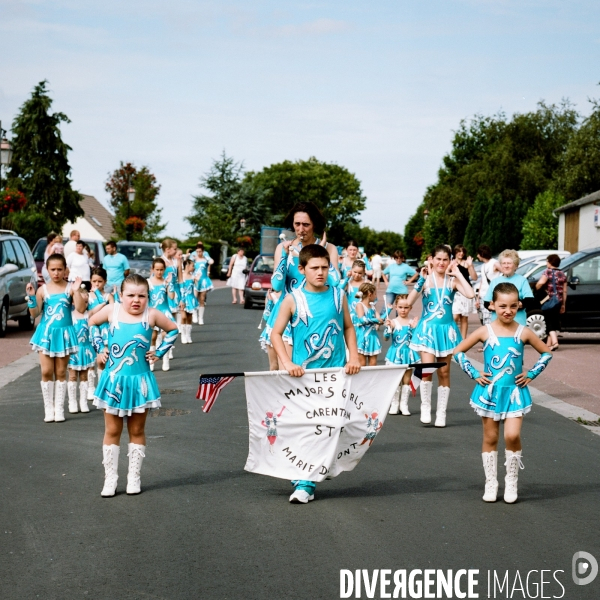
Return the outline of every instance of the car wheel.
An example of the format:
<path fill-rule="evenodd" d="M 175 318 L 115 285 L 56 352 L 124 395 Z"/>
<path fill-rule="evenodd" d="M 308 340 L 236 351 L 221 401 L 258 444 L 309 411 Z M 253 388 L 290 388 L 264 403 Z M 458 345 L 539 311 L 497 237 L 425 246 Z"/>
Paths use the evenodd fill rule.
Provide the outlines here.
<path fill-rule="evenodd" d="M 0 308 L 0 339 L 6 336 L 7 329 L 8 313 L 8 307 L 5 301 Z"/>
<path fill-rule="evenodd" d="M 547 330 L 545 318 L 542 314 L 537 313 L 530 315 L 527 319 L 527 326 L 542 340 L 546 338 Z"/>
<path fill-rule="evenodd" d="M 22 317 L 19 317 L 18 321 L 20 329 L 24 331 L 33 331 L 35 324 L 35 320 L 28 311 L 28 314 Z"/>
<path fill-rule="evenodd" d="M 253 303 L 250 297 L 248 296 L 246 296 L 244 302 L 244 309 L 251 309 L 253 305 Z"/>

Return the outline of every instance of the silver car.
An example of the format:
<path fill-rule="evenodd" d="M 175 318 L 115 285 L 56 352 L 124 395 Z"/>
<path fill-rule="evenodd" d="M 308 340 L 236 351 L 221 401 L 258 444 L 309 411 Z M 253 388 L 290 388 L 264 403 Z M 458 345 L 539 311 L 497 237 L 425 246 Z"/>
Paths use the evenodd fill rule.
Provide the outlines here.
<path fill-rule="evenodd" d="M 29 282 L 37 289 L 37 271 L 33 256 L 25 240 L 12 231 L 0 230 L 0 337 L 5 337 L 7 329 L 7 323 L 8 319 L 18 321 L 20 328 L 24 330 L 32 330 L 34 326 L 34 321 L 31 317 L 27 306 L 26 295 L 26 287 Z"/>

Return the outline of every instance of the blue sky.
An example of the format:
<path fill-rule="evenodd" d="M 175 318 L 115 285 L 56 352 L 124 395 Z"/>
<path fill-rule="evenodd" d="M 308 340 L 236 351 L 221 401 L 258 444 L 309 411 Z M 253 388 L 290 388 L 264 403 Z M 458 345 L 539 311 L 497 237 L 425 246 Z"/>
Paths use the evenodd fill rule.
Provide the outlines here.
<path fill-rule="evenodd" d="M 600 2 L 589 0 L 478 0 L 289 2 L 285 0 L 244 2 L 165 1 L 0 0 L 0 118 L 5 129 L 37 81 L 49 79 L 55 110 L 65 112 L 73 122 L 63 127 L 63 137 L 73 148 L 70 158 L 75 189 L 107 202 L 104 181 L 121 160 L 149 166 L 162 186 L 159 198 L 170 233 L 182 237 L 189 229 L 183 218 L 191 211 L 191 196 L 199 191 L 198 180 L 223 150 L 253 170 L 287 159 L 316 158 L 345 166 L 360 178 L 367 201 L 362 224 L 401 232 L 435 176 L 459 121 L 476 113 L 532 111 L 540 99 L 554 104 L 567 97 L 585 114 L 589 113 L 588 97 L 600 97 Z"/>

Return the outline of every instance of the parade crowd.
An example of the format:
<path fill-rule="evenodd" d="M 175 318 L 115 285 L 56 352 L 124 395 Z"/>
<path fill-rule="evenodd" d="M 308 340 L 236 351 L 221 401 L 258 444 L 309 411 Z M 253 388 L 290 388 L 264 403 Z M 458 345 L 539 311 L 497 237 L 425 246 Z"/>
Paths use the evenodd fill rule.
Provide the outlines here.
<path fill-rule="evenodd" d="M 550 335 L 551 348 L 526 327 L 526 305 L 533 295 L 526 279 L 516 273 L 520 258 L 516 250 L 504 250 L 495 261 L 488 246 L 478 247 L 482 280 L 476 295 L 471 283 L 478 277 L 465 247 L 436 246 L 419 272 L 406 264 L 402 251 L 394 252 L 392 263 L 383 268 L 381 256 L 360 256 L 357 242 L 349 240 L 340 258 L 337 247 L 326 240 L 324 217 L 313 203 L 303 201 L 291 210 L 284 224 L 296 234 L 293 240 L 282 239 L 275 251 L 274 270 L 263 316 L 265 323 L 259 344 L 268 355 L 270 369 L 287 371 L 292 377 L 302 376 L 307 369 L 339 367 L 352 376 L 363 367 L 376 365 L 382 351 L 381 336 L 392 341 L 385 358 L 385 365 L 439 364 L 434 427 L 446 427 L 452 359 L 476 384 L 469 401 L 483 425 L 482 459 L 485 476 L 484 502 L 496 501 L 498 493 L 498 447 L 500 424 L 504 423 L 505 467 L 504 502 L 516 502 L 519 471 L 522 467 L 521 423 L 533 404 L 527 385 L 546 368 L 557 340 Z M 127 494 L 141 493 L 141 468 L 146 449 L 145 424 L 149 409 L 160 407 L 160 391 L 153 373 L 155 362 L 162 359 L 162 369 L 168 372 L 178 334 L 182 344 L 192 343 L 192 324 L 204 325 L 206 295 L 213 287 L 208 272 L 213 261 L 200 242 L 185 254 L 171 238 L 162 242 L 162 256 L 154 259 L 149 279 L 129 273 L 129 266 L 114 242 L 108 242 L 103 267 L 90 269 L 83 243 L 75 239 L 69 256 L 59 241 L 49 242 L 44 270 L 45 284 L 36 291 L 28 285 L 28 306 L 33 317 L 42 316 L 30 343 L 40 356 L 42 392 L 46 422 L 65 422 L 64 402 L 68 396 L 68 412 L 89 412 L 88 400 L 104 412 L 103 464 L 106 471 L 102 497 L 114 497 L 118 483 L 119 444 L 125 420 L 129 436 Z M 232 288 L 233 303 L 242 302 L 247 260 L 241 248 L 230 263 L 228 285 Z M 391 402 L 389 413 L 408 416 L 412 371 L 408 368 Z M 432 423 L 433 374 L 428 374 L 420 381 L 420 422 Z M 552 254 L 544 286 L 550 281 L 555 291 L 552 307 L 558 315 L 564 308 L 563 286 Z M 290 502 L 304 504 L 314 499 L 316 482 L 296 479 Z M 465 353 L 481 343 L 484 369 L 479 373 Z M 531 345 L 541 356 L 529 369 L 523 365 L 525 343 Z M 483 325 L 468 336 L 468 315 L 478 310 Z M 387 284 L 382 311 L 378 311 L 378 280 Z M 411 310 L 420 297 L 423 307 L 419 318 L 411 317 Z"/>

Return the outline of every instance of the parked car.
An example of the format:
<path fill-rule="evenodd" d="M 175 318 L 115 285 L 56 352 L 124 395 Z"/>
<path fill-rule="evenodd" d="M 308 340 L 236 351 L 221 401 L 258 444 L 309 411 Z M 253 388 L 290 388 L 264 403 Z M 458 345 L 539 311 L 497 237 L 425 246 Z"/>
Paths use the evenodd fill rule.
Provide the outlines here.
<path fill-rule="evenodd" d="M 42 286 L 45 282 L 42 275 L 42 269 L 44 265 L 44 255 L 47 245 L 47 238 L 40 238 L 34 246 L 32 252 L 36 267 L 38 278 L 38 284 Z M 88 245 L 94 254 L 94 267 L 102 266 L 102 261 L 105 255 L 105 250 L 101 240 L 82 239 L 82 241 Z M 67 242 L 69 238 L 63 237 L 63 243 Z"/>
<path fill-rule="evenodd" d="M 246 271 L 248 274 L 244 294 L 244 309 L 252 308 L 255 303 L 264 306 L 267 292 L 271 285 L 271 278 L 274 268 L 274 257 L 269 255 L 258 255 L 253 261 L 250 268 Z"/>
<path fill-rule="evenodd" d="M 145 278 L 149 278 L 151 273 L 152 263 L 154 258 L 162 255 L 162 250 L 160 244 L 156 242 L 126 241 L 117 241 L 117 251 L 125 256 L 129 262 L 131 274 L 138 274 Z"/>
<path fill-rule="evenodd" d="M 17 320 L 20 328 L 26 330 L 32 330 L 34 326 L 34 320 L 30 315 L 26 299 L 26 287 L 29 282 L 37 289 L 37 275 L 36 266 L 31 252 L 25 240 L 12 231 L 0 230 L 0 337 L 5 337 L 7 329 L 7 320 Z"/>
<path fill-rule="evenodd" d="M 225 258 L 224 262 L 222 263 L 219 275 L 220 280 L 226 280 L 230 262 L 232 257 L 230 256 Z"/>
<path fill-rule="evenodd" d="M 577 252 L 562 260 L 560 268 L 566 275 L 568 284 L 566 306 L 565 312 L 561 317 L 561 330 L 569 332 L 595 332 L 600 331 L 600 247 Z M 535 291 L 535 285 L 546 267 L 545 263 L 528 275 L 528 280 L 534 292 L 538 298 L 546 296 L 544 290 Z"/>

